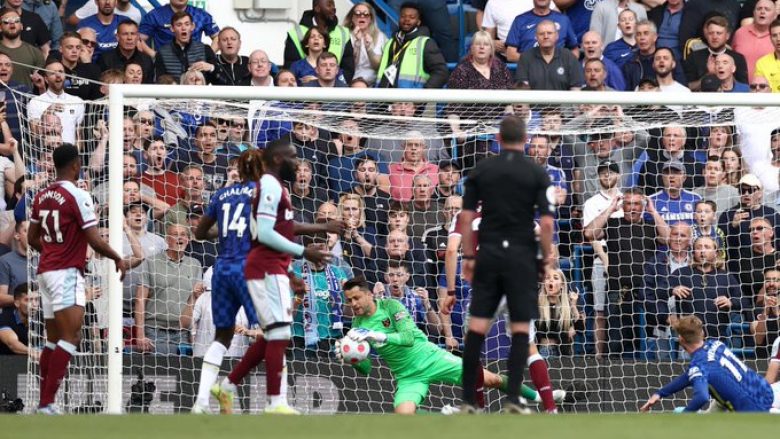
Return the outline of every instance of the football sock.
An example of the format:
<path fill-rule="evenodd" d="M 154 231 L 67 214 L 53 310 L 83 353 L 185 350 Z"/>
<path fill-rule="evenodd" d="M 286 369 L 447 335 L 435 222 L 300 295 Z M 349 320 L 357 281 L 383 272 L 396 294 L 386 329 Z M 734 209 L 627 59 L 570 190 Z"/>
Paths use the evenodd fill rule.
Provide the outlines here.
<path fill-rule="evenodd" d="M 266 354 L 266 347 L 268 343 L 264 337 L 259 337 L 248 349 L 240 361 L 229 374 L 228 377 L 229 382 L 233 384 L 240 384 L 246 375 L 254 368 L 262 362 Z"/>
<path fill-rule="evenodd" d="M 76 346 L 64 340 L 59 340 L 49 360 L 48 371 L 46 381 L 46 387 L 42 390 L 40 406 L 44 407 L 54 402 L 57 392 L 66 373 L 69 361 L 76 351 Z"/>
<path fill-rule="evenodd" d="M 507 394 L 508 400 L 512 403 L 519 404 L 519 399 L 520 387 L 523 381 L 523 375 L 528 353 L 528 344 L 529 338 L 528 334 L 518 333 L 514 333 L 511 339 L 511 345 L 508 364 L 508 385 Z"/>
<path fill-rule="evenodd" d="M 484 380 L 484 370 L 482 367 L 478 367 L 477 373 L 476 388 L 476 403 L 479 408 L 485 408 Z"/>
<path fill-rule="evenodd" d="M 477 405 L 477 399 L 476 390 L 477 388 L 477 374 L 479 369 L 481 369 L 480 358 L 481 349 L 485 338 L 485 334 L 479 334 L 469 330 L 466 335 L 463 356 L 463 374 L 462 383 L 463 389 L 462 398 L 464 403 L 472 405 Z"/>
<path fill-rule="evenodd" d="M 213 341 L 204 355 L 203 360 L 197 397 L 196 403 L 201 406 L 205 407 L 209 405 L 210 389 L 217 380 L 222 361 L 227 349 L 221 342 Z"/>
<path fill-rule="evenodd" d="M 40 398 L 42 398 L 46 385 L 49 368 L 50 359 L 52 354 L 56 348 L 56 344 L 47 341 L 45 345 L 40 354 L 39 361 L 40 377 L 41 377 L 39 390 L 40 394 L 39 399 L 39 407 L 40 405 Z"/>
<path fill-rule="evenodd" d="M 286 405 L 286 394 L 281 394 L 281 382 L 283 373 L 285 356 L 285 352 L 290 340 L 272 340 L 267 343 L 266 354 L 266 364 L 267 394 L 271 400 L 271 406 Z"/>
<path fill-rule="evenodd" d="M 548 412 L 555 411 L 557 408 L 554 400 L 552 388 L 547 368 L 547 364 L 541 355 L 536 354 L 529 357 L 527 361 L 528 363 L 530 377 L 533 383 L 540 395 L 543 403 L 544 409 Z"/>

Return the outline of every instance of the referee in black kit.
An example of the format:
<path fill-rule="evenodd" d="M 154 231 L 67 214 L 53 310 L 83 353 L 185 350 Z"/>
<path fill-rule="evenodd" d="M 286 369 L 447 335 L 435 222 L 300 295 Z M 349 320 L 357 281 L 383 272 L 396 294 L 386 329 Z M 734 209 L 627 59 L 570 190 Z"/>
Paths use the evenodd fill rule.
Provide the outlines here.
<path fill-rule="evenodd" d="M 463 356 L 463 413 L 473 412 L 482 386 L 480 353 L 484 340 L 502 298 L 506 296 L 512 332 L 510 355 L 508 362 L 508 404 L 503 408 L 509 412 L 520 412 L 519 395 L 528 353 L 530 321 L 538 314 L 538 278 L 552 267 L 552 241 L 554 214 L 554 193 L 545 170 L 525 156 L 526 130 L 525 122 L 517 116 L 507 116 L 501 121 L 499 135 L 501 151 L 498 156 L 484 159 L 471 171 L 466 181 L 461 224 L 471 224 L 477 213 L 477 206 L 482 203 L 478 261 L 474 252 L 474 235 L 471 227 L 462 227 L 462 269 L 464 278 L 472 284 L 472 297 L 469 309 L 469 320 Z M 540 236 L 538 245 L 534 233 L 534 217 L 537 210 L 540 214 Z M 541 244 L 542 262 L 536 258 Z"/>

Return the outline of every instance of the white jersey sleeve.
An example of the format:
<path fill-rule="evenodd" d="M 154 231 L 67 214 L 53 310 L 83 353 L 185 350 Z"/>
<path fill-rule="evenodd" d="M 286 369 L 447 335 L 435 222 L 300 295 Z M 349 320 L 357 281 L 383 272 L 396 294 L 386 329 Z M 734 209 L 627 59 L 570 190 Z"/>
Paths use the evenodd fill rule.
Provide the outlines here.
<path fill-rule="evenodd" d="M 774 342 L 772 346 L 770 362 L 780 362 L 780 337 L 778 337 Z"/>
<path fill-rule="evenodd" d="M 278 181 L 275 177 L 266 174 L 261 178 L 260 183 L 261 191 L 260 189 L 259 200 L 256 215 L 276 219 L 279 204 L 283 193 L 282 188 Z"/>
<path fill-rule="evenodd" d="M 93 201 L 91 195 L 85 191 L 77 187 L 71 183 L 62 186 L 72 195 L 77 205 L 77 212 L 79 216 L 79 222 L 82 228 L 85 229 L 97 225 L 97 218 Z"/>

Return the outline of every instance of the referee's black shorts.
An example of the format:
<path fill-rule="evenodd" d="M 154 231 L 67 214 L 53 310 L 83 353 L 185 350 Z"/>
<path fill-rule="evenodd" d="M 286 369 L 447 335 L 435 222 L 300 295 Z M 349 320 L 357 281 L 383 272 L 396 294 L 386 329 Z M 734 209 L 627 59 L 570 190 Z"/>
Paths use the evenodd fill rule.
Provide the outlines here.
<path fill-rule="evenodd" d="M 503 296 L 506 295 L 510 322 L 527 322 L 538 317 L 538 287 L 537 250 L 535 246 L 506 245 L 498 244 L 480 244 L 472 286 L 471 301 L 469 311 L 470 316 L 489 319 L 493 318 Z"/>

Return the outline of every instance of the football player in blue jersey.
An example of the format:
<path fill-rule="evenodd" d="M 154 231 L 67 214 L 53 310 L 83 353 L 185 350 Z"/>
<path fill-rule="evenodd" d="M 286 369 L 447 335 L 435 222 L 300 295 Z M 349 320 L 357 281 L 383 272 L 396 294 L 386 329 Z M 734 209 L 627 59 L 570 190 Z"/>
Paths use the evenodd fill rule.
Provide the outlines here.
<path fill-rule="evenodd" d="M 646 412 L 663 398 L 670 396 L 690 386 L 693 390 L 693 396 L 682 412 L 695 412 L 707 408 L 710 398 L 714 399 L 719 406 L 729 411 L 742 412 L 769 412 L 773 407 L 777 408 L 780 401 L 780 386 L 772 386 L 762 377 L 746 365 L 725 345 L 718 340 L 706 340 L 702 322 L 697 316 L 689 315 L 680 318 L 675 326 L 679 339 L 680 346 L 692 357 L 687 371 L 654 393 L 640 410 Z"/>

